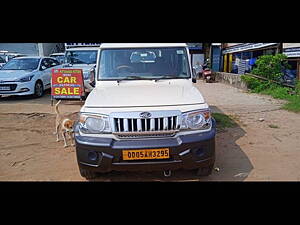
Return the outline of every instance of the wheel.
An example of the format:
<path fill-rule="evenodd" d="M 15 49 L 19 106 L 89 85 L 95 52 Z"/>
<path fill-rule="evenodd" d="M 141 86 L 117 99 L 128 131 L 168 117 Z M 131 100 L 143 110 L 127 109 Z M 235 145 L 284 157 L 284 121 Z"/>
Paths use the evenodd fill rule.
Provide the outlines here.
<path fill-rule="evenodd" d="M 207 167 L 203 167 L 198 169 L 196 174 L 198 175 L 196 176 L 207 176 L 211 175 L 214 165 L 213 163 L 212 165 L 211 165 Z"/>
<path fill-rule="evenodd" d="M 37 81 L 35 85 L 34 95 L 35 97 L 39 97 L 43 96 L 44 92 L 43 83 L 41 81 Z"/>
<path fill-rule="evenodd" d="M 93 172 L 90 171 L 79 167 L 80 172 L 81 176 L 87 179 L 87 180 L 91 180 L 96 178 L 97 177 L 97 173 Z"/>

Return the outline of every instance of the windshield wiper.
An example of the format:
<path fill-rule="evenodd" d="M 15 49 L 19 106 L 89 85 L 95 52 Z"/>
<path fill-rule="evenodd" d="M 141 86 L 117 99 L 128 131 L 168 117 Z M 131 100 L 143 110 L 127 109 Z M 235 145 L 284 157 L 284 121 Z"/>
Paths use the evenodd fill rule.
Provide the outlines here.
<path fill-rule="evenodd" d="M 145 80 L 149 80 L 149 78 L 147 78 L 139 76 L 127 76 L 126 79 L 123 80 L 127 80 L 128 78 L 128 80 L 132 79 Z"/>
<path fill-rule="evenodd" d="M 127 77 L 122 79 L 118 79 L 116 80 L 118 84 L 119 83 L 122 81 L 131 80 L 152 80 L 155 78 L 147 78 L 139 76 L 127 76 Z"/>
<path fill-rule="evenodd" d="M 177 76 L 177 75 L 163 75 L 165 76 L 161 76 L 153 79 L 156 81 L 157 81 L 161 79 L 175 79 L 180 78 L 182 78 Z"/>

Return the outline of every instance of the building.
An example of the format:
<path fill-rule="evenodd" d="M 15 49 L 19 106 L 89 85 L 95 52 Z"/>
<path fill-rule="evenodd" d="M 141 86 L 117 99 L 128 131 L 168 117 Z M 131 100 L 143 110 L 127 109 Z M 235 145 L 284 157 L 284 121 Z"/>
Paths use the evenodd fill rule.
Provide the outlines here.
<path fill-rule="evenodd" d="M 283 43 L 282 46 L 283 54 L 285 54 L 288 58 L 288 62 L 291 68 L 290 69 L 288 72 L 298 80 L 300 80 L 300 67 L 299 69 L 300 61 L 300 43 Z"/>
<path fill-rule="evenodd" d="M 3 51 L 14 52 L 27 55 L 42 56 L 48 56 L 53 53 L 59 52 L 63 52 L 64 50 L 64 43 L 0 43 L 0 51 Z"/>
<path fill-rule="evenodd" d="M 201 65 L 204 63 L 204 58 L 205 58 L 204 54 L 203 43 L 187 43 L 189 50 L 189 51 L 191 58 L 192 66 Z"/>
<path fill-rule="evenodd" d="M 210 54 L 211 57 L 209 58 L 211 59 L 210 63 L 212 71 L 219 72 L 220 72 L 223 65 L 222 58 L 222 53 L 221 55 L 222 47 L 222 43 L 211 43 Z"/>
<path fill-rule="evenodd" d="M 224 72 L 228 72 L 232 73 L 243 74 L 246 72 L 250 72 L 257 58 L 262 55 L 273 54 L 273 55 L 277 53 L 281 52 L 282 43 L 223 43 L 222 48 L 222 59 L 223 65 L 222 67 Z"/>

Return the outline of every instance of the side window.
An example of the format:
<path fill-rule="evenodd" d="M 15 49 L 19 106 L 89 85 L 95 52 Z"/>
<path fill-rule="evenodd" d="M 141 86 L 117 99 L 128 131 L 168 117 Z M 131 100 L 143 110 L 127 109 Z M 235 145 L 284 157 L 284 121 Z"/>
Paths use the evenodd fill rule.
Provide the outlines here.
<path fill-rule="evenodd" d="M 41 63 L 40 68 L 41 69 L 43 70 L 45 66 L 47 68 L 45 63 L 45 59 L 42 59 Z"/>
<path fill-rule="evenodd" d="M 49 59 L 48 58 L 50 67 L 53 67 L 59 65 L 59 62 L 57 60 L 53 59 Z"/>
<path fill-rule="evenodd" d="M 51 67 L 51 66 L 50 62 L 48 58 L 46 58 L 42 60 L 41 65 L 42 66 L 46 67 L 46 69 Z"/>

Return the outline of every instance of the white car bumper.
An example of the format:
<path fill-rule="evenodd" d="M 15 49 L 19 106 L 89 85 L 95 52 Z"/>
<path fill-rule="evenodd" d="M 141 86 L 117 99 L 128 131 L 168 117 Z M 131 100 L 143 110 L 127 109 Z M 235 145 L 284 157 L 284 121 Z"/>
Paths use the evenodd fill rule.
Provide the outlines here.
<path fill-rule="evenodd" d="M 8 82 L 6 83 L 0 83 L 0 95 L 29 95 L 34 94 L 34 82 L 23 82 L 25 83 L 17 82 Z"/>

